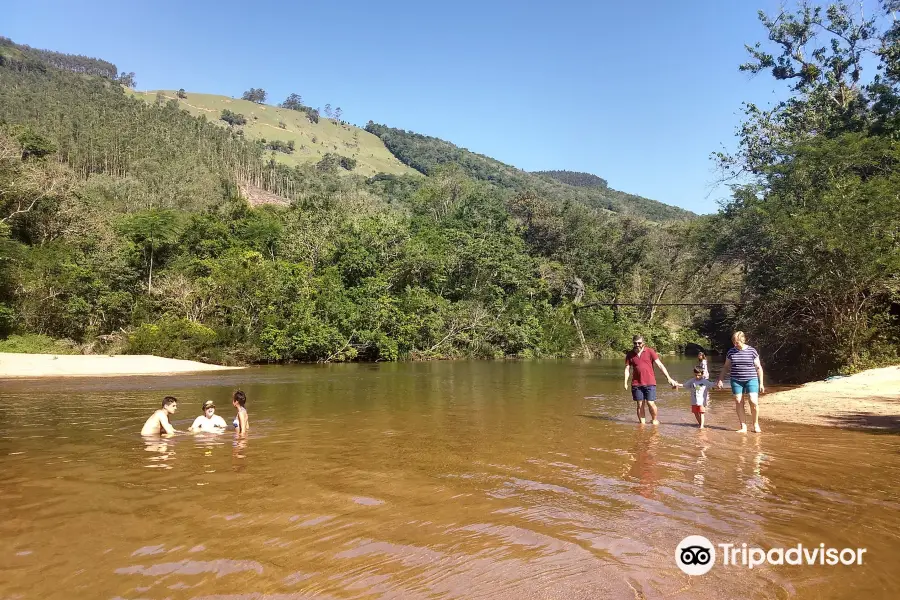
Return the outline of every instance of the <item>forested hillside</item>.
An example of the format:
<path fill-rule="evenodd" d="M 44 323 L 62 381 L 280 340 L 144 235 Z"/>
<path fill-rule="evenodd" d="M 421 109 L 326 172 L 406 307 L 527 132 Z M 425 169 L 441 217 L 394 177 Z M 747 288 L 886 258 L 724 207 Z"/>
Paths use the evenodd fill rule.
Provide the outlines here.
<path fill-rule="evenodd" d="M 468 176 L 477 180 L 489 182 L 501 188 L 517 193 L 532 193 L 560 202 L 575 201 L 587 206 L 655 221 L 680 220 L 691 218 L 694 214 L 683 209 L 638 196 L 610 189 L 606 186 L 578 187 L 564 183 L 557 178 L 526 172 L 486 156 L 474 153 L 443 140 L 370 122 L 366 125 L 366 130 L 380 137 L 389 150 L 404 163 L 425 174 L 433 174 L 441 165 L 458 164 Z"/>
<path fill-rule="evenodd" d="M 0 225 L 3 240 L 0 267 L 0 329 L 19 347 L 39 348 L 48 339 L 67 339 L 72 351 L 126 351 L 221 361 L 344 360 L 387 360 L 458 356 L 560 356 L 621 350 L 636 327 L 646 331 L 663 350 L 697 338 L 688 326 L 700 313 L 652 308 L 650 301 L 694 297 L 710 284 L 687 265 L 695 254 L 682 225 L 653 226 L 578 203 L 562 203 L 526 192 L 517 194 L 471 178 L 454 164 L 432 170 L 430 177 L 382 174 L 369 180 L 319 165 L 288 167 L 268 159 L 258 144 L 180 109 L 176 100 L 146 103 L 128 96 L 117 79 L 59 69 L 41 61 L 11 66 L 0 67 Z M 245 201 L 248 186 L 266 190 L 283 201 L 254 208 Z M 636 302 L 640 306 L 572 311 L 578 302 Z"/>

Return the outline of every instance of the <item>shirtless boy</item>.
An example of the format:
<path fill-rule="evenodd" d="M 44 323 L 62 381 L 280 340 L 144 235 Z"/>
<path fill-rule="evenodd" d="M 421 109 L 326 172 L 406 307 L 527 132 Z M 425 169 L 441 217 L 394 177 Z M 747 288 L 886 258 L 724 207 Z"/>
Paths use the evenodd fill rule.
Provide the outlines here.
<path fill-rule="evenodd" d="M 177 409 L 177 398 L 170 396 L 166 396 L 163 400 L 161 409 L 157 409 L 148 419 L 145 423 L 141 431 L 141 435 L 148 436 L 154 436 L 162 434 L 167 435 L 175 434 L 175 430 L 169 422 L 169 416 L 175 413 Z"/>

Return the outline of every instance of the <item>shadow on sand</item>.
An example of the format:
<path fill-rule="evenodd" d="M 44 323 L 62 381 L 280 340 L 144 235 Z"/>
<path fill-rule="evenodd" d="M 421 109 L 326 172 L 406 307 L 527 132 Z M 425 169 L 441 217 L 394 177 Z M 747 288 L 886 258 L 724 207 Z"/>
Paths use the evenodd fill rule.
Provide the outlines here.
<path fill-rule="evenodd" d="M 866 412 L 850 412 L 839 415 L 825 417 L 831 424 L 839 427 L 864 431 L 871 433 L 882 434 L 900 434 L 900 415 L 888 415 Z"/>

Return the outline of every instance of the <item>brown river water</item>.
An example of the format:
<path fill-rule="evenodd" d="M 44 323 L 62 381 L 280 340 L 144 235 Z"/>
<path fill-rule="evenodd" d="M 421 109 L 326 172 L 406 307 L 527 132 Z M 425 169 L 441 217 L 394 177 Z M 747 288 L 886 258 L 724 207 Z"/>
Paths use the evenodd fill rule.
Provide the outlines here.
<path fill-rule="evenodd" d="M 660 389 L 661 426 L 636 426 L 631 398 L 622 388 L 622 363 L 618 361 L 466 362 L 263 367 L 214 375 L 3 382 L 0 425 L 0 600 L 35 598 L 286 600 L 310 598 L 900 598 L 900 436 L 764 422 L 765 434 L 737 435 L 732 404 L 726 392 L 713 393 L 708 431 L 696 430 L 686 392 Z M 675 565 L 675 546 L 688 534 L 749 547 L 867 548 L 861 565 L 714 566 L 706 575 L 690 577 Z M 250 437 L 183 434 L 169 440 L 148 442 L 137 435 L 144 421 L 167 393 L 179 397 L 175 428 L 186 430 L 206 399 L 215 399 L 220 414 L 231 422 L 230 392 L 239 387 L 247 391 Z M 693 361 L 665 359 L 677 380 L 688 379 Z"/>

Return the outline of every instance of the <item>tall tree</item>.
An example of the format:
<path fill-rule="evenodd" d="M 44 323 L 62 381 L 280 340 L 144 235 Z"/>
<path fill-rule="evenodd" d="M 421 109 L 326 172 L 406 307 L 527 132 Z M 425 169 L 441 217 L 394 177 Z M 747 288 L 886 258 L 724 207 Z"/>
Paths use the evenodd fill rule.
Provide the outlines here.
<path fill-rule="evenodd" d="M 129 73 L 122 72 L 118 78 L 119 83 L 129 88 L 133 88 L 136 86 L 135 73 L 133 72 L 127 72 Z"/>
<path fill-rule="evenodd" d="M 302 110 L 304 106 L 302 96 L 296 93 L 292 93 L 282 102 L 281 107 L 292 110 Z"/>

